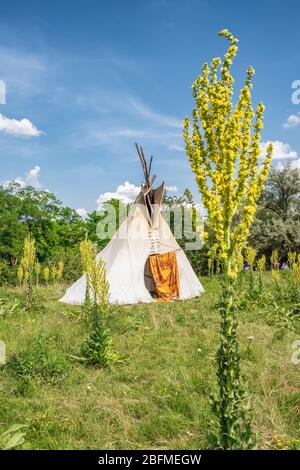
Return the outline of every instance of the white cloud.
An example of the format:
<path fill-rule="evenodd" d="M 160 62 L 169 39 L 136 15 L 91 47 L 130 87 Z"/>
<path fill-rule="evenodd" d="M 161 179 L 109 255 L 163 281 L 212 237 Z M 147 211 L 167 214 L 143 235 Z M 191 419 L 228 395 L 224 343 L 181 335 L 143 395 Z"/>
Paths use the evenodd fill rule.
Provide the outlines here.
<path fill-rule="evenodd" d="M 86 209 L 84 208 L 78 208 L 76 211 L 79 216 L 83 219 L 86 219 L 88 213 Z"/>
<path fill-rule="evenodd" d="M 27 173 L 26 172 L 25 182 L 27 186 L 31 186 L 37 189 L 41 188 L 43 186 L 42 185 L 39 180 L 40 172 L 41 168 L 40 167 L 36 165 L 36 166 Z"/>
<path fill-rule="evenodd" d="M 184 151 L 184 147 L 183 146 L 175 145 L 170 145 L 169 148 L 170 150 L 174 150 L 182 152 Z"/>
<path fill-rule="evenodd" d="M 182 129 L 182 122 L 178 119 L 174 117 L 158 113 L 149 108 L 141 102 L 131 97 L 130 96 L 129 101 L 133 109 L 139 116 L 150 120 L 159 125 L 163 125 L 164 126 L 178 129 Z"/>
<path fill-rule="evenodd" d="M 273 142 L 267 141 L 269 142 L 262 142 L 261 145 L 261 149 L 264 155 L 266 153 L 266 149 L 271 142 L 273 146 L 273 154 L 272 159 L 274 160 L 281 159 L 298 158 L 298 156 L 297 152 L 292 150 L 289 144 L 279 141 L 271 141 Z"/>
<path fill-rule="evenodd" d="M 3 186 L 7 186 L 11 183 L 14 183 L 20 186 L 21 187 L 25 187 L 26 185 L 25 180 L 21 177 L 17 176 L 19 177 L 17 177 L 13 180 L 12 181 L 8 181 L 4 182 Z"/>
<path fill-rule="evenodd" d="M 102 210 L 104 203 L 112 199 L 117 199 L 126 204 L 134 202 L 136 198 L 140 191 L 140 188 L 126 181 L 124 183 L 118 186 L 115 192 L 107 192 L 100 194 L 97 200 L 97 210 Z"/>
<path fill-rule="evenodd" d="M 300 112 L 294 115 L 290 115 L 287 119 L 283 125 L 284 128 L 293 128 L 298 126 L 299 124 L 300 126 Z"/>
<path fill-rule="evenodd" d="M 182 125 L 181 120 L 176 117 L 161 113 L 149 107 L 136 97 L 123 93 L 112 93 L 108 90 L 104 90 L 100 91 L 96 89 L 91 96 L 91 91 L 87 91 L 80 98 L 80 105 L 92 107 L 97 110 L 97 118 L 90 121 L 86 121 L 81 125 L 76 134 L 72 133 L 68 138 L 72 146 L 76 145 L 76 148 L 91 147 L 100 145 L 109 146 L 120 152 L 128 151 L 128 146 L 129 142 L 140 141 L 144 140 L 158 142 L 168 149 L 179 151 L 184 150 L 180 146 L 182 139 L 181 133 Z M 114 126 L 116 113 L 118 116 L 118 127 Z"/>
<path fill-rule="evenodd" d="M 300 158 L 297 159 L 290 162 L 291 166 L 291 168 L 300 170 Z M 285 165 L 280 162 L 276 165 L 276 170 L 281 171 L 285 168 Z"/>
<path fill-rule="evenodd" d="M 111 133 L 112 136 L 120 137 L 118 136 L 125 137 L 135 137 L 144 135 L 144 131 L 127 128 L 123 129 L 118 129 Z"/>
<path fill-rule="evenodd" d="M 2 186 L 7 187 L 9 184 L 14 183 L 18 184 L 20 187 L 31 186 L 35 188 L 35 189 L 39 189 L 42 188 L 42 185 L 40 181 L 39 182 L 40 170 L 41 170 L 39 166 L 36 166 L 30 170 L 26 173 L 24 178 L 19 176 L 16 177 L 12 180 L 7 180 L 0 183 Z"/>
<path fill-rule="evenodd" d="M 178 190 L 177 186 L 173 185 L 174 186 L 170 185 L 172 186 L 166 186 L 166 191 L 175 193 L 179 191 Z"/>
<path fill-rule="evenodd" d="M 20 136 L 33 137 L 41 135 L 42 131 L 38 130 L 31 122 L 31 121 L 26 118 L 20 120 L 12 119 L 8 118 L 1 114 L 0 115 L 0 132 L 4 132 L 16 136 Z"/>

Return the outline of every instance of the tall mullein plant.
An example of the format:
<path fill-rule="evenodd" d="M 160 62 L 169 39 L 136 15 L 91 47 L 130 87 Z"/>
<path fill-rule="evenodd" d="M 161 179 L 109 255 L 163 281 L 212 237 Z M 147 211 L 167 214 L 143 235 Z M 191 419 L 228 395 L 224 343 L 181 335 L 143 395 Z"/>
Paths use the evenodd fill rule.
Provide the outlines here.
<path fill-rule="evenodd" d="M 23 269 L 26 282 L 26 304 L 27 308 L 31 308 L 34 302 L 33 281 L 33 276 L 36 260 L 36 254 L 35 239 L 30 236 L 25 238 L 24 243 L 23 252 L 23 256 L 21 261 L 21 265 Z"/>
<path fill-rule="evenodd" d="M 87 288 L 86 289 L 86 300 L 85 307 L 90 318 L 90 333 L 83 346 L 82 351 L 84 356 L 89 364 L 95 365 L 99 367 L 106 367 L 117 361 L 117 356 L 112 347 L 112 341 L 108 330 L 105 324 L 104 317 L 108 310 L 109 288 L 109 284 L 106 277 L 106 270 L 105 263 L 101 258 L 97 259 L 97 254 L 95 245 L 90 240 L 86 240 L 81 243 L 80 247 L 82 259 L 82 263 L 85 271 Z"/>
<path fill-rule="evenodd" d="M 84 307 L 87 311 L 88 310 L 91 303 L 90 290 L 90 279 L 88 273 L 90 270 L 91 262 L 91 258 L 93 255 L 93 246 L 91 241 L 86 239 L 80 243 L 80 245 L 81 261 L 83 269 L 83 271 L 86 277 L 85 288 L 85 298 Z"/>
<path fill-rule="evenodd" d="M 223 285 L 220 307 L 221 324 L 220 333 L 220 344 L 217 354 L 217 371 L 219 394 L 213 401 L 218 420 L 218 434 L 213 438 L 214 446 L 225 449 L 244 448 L 253 446 L 253 436 L 251 430 L 251 415 L 248 411 L 248 402 L 241 382 L 239 348 L 237 333 L 238 320 L 234 302 L 237 274 L 237 260 L 245 245 L 263 187 L 269 173 L 273 146 L 269 145 L 265 156 L 261 155 L 260 145 L 263 122 L 264 105 L 260 103 L 254 111 L 252 104 L 251 93 L 254 71 L 253 67 L 248 68 L 245 83 L 235 104 L 233 102 L 233 89 L 234 79 L 230 72 L 230 67 L 237 53 L 237 40 L 227 29 L 218 33 L 229 41 L 229 47 L 223 58 L 214 58 L 210 64 L 205 64 L 192 87 L 195 106 L 192 112 L 192 120 L 185 118 L 183 135 L 186 143 L 185 149 L 192 167 L 203 204 L 207 210 L 209 223 L 215 235 L 216 242 L 214 247 L 222 267 Z"/>

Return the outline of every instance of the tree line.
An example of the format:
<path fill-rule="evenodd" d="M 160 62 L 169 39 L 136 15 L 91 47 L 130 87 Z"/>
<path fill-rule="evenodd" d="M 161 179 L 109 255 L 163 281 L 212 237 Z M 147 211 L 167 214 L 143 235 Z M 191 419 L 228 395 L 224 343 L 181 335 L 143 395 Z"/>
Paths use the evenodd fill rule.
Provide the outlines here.
<path fill-rule="evenodd" d="M 64 279 L 72 281 L 81 275 L 81 267 L 79 251 L 79 243 L 86 238 L 97 244 L 99 251 L 103 248 L 108 240 L 100 240 L 97 235 L 97 226 L 106 218 L 105 206 L 101 212 L 94 211 L 89 213 L 84 220 L 74 209 L 63 206 L 62 202 L 52 193 L 46 190 L 37 190 L 31 187 L 21 187 L 16 184 L 12 184 L 7 187 L 0 187 L 0 284 L 17 284 L 17 267 L 21 258 L 25 238 L 30 234 L 36 240 L 36 248 L 37 258 L 42 265 L 54 265 L 62 260 L 64 264 Z M 280 262 L 285 262 L 289 251 L 300 251 L 300 171 L 287 165 L 282 169 L 272 169 L 264 191 L 260 200 L 257 212 L 250 233 L 249 244 L 255 248 L 259 256 L 266 255 L 268 260 L 274 250 L 278 250 Z M 208 273 L 209 248 L 213 243 L 213 236 L 210 231 L 210 226 L 205 226 L 208 233 L 208 241 L 200 250 L 188 251 L 187 254 L 196 272 L 203 275 Z M 189 204 L 193 207 L 194 201 L 190 191 L 186 190 L 182 196 L 165 196 L 164 204 L 170 206 Z M 118 213 L 120 208 L 119 201 L 113 199 L 110 203 L 114 204 Z M 185 249 L 185 239 L 179 239 L 180 245 Z M 174 225 L 170 227 L 174 232 Z"/>

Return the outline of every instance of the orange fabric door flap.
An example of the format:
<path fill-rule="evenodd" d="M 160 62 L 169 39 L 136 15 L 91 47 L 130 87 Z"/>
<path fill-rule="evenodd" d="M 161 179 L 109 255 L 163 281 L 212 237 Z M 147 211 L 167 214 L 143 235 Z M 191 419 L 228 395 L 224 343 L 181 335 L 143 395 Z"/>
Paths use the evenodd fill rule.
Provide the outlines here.
<path fill-rule="evenodd" d="M 152 255 L 149 258 L 151 271 L 153 278 L 155 287 L 155 291 L 159 298 L 166 301 L 170 301 L 179 299 L 179 291 L 180 287 L 179 282 L 179 276 L 177 260 L 175 250 L 164 254 Z"/>

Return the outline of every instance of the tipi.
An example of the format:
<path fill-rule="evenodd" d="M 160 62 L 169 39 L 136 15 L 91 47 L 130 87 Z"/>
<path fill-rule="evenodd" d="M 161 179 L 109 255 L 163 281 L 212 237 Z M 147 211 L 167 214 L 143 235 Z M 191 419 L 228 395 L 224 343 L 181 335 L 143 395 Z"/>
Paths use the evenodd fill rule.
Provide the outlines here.
<path fill-rule="evenodd" d="M 161 214 L 161 206 L 165 188 L 163 184 L 153 190 L 154 175 L 150 181 L 152 156 L 148 167 L 144 154 L 143 149 L 135 144 L 144 170 L 145 181 L 141 186 L 141 190 L 127 218 L 104 249 L 96 256 L 102 258 L 106 265 L 106 273 L 110 288 L 110 304 L 126 304 L 149 303 L 158 300 L 181 300 L 194 298 L 204 291 L 185 254 L 176 241 L 168 225 Z M 66 294 L 59 301 L 70 304 L 81 304 L 85 301 L 86 285 L 85 274 L 66 290 Z"/>

